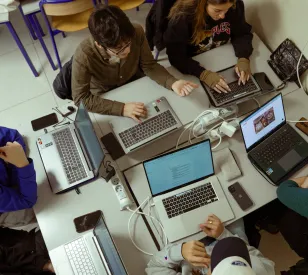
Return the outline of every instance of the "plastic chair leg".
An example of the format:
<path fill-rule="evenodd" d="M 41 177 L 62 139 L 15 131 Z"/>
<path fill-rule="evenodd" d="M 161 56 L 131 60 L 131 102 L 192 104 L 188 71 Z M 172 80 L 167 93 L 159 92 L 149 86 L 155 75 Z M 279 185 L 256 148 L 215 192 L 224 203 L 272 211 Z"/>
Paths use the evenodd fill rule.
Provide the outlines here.
<path fill-rule="evenodd" d="M 159 60 L 158 59 L 160 52 L 158 51 L 156 51 L 155 58 L 155 60 Z"/>
<path fill-rule="evenodd" d="M 34 23 L 35 21 L 37 28 L 38 26 L 38 30 L 43 38 L 45 35 L 39 22 L 37 18 L 36 14 L 33 14 Z"/>
<path fill-rule="evenodd" d="M 51 57 L 49 52 L 41 35 L 41 33 L 39 29 L 38 24 L 34 18 L 34 15 L 29 15 L 29 20 L 34 28 L 34 30 L 43 49 L 51 66 L 53 70 L 56 70 L 56 67 Z"/>
<path fill-rule="evenodd" d="M 17 34 L 11 22 L 7 22 L 5 23 L 13 37 L 19 48 L 28 64 L 31 70 L 35 77 L 38 77 L 39 75 L 35 68 L 26 51 Z"/>

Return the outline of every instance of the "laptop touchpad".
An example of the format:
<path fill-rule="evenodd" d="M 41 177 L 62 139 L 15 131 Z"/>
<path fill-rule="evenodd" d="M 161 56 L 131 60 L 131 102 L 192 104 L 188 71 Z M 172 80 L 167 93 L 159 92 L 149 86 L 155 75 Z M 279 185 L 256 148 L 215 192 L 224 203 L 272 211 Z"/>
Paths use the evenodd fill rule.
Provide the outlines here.
<path fill-rule="evenodd" d="M 283 157 L 278 161 L 278 163 L 285 171 L 289 171 L 292 168 L 303 159 L 301 157 L 294 149 L 289 152 Z"/>

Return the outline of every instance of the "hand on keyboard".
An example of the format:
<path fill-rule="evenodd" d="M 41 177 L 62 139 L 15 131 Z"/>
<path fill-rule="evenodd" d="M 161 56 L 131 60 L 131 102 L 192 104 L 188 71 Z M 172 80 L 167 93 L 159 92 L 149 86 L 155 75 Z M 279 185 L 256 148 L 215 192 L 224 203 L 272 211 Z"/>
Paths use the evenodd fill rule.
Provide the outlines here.
<path fill-rule="evenodd" d="M 198 85 L 192 82 L 184 80 L 177 80 L 179 81 L 174 82 L 172 86 L 172 90 L 180 96 L 188 96 L 194 89 L 198 88 Z"/>
<path fill-rule="evenodd" d="M 220 92 L 226 93 L 231 90 L 226 82 L 226 80 L 220 75 L 218 73 L 207 70 L 206 70 L 202 72 L 200 76 L 200 80 L 202 81 L 212 89 L 216 91 L 218 93 L 222 93 Z"/>
<path fill-rule="evenodd" d="M 246 83 L 249 79 L 251 75 L 250 62 L 248 59 L 244 58 L 239 58 L 238 61 L 237 65 L 235 66 L 235 70 L 239 78 L 238 83 L 238 85 L 241 85 L 241 82 L 244 86 Z"/>
<path fill-rule="evenodd" d="M 128 117 L 129 117 L 135 120 L 136 122 L 141 123 L 141 120 L 138 118 L 146 118 L 147 114 L 147 111 L 144 104 L 139 102 L 133 102 L 131 103 L 126 103 L 124 106 L 123 112 L 123 116 Z"/>

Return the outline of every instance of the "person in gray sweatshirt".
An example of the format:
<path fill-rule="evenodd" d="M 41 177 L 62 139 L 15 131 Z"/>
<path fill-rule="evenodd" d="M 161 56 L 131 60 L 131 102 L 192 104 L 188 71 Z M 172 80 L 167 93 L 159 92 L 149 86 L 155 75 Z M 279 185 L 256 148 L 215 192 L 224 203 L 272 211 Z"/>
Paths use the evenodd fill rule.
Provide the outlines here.
<path fill-rule="evenodd" d="M 275 275 L 274 262 L 264 257 L 259 250 L 249 245 L 245 233 L 243 220 L 239 220 L 232 224 L 226 229 L 218 217 L 214 215 L 210 215 L 200 227 L 206 235 L 216 240 L 206 247 L 201 241 L 196 241 L 182 242 L 170 244 L 154 255 L 148 264 L 146 270 L 146 274 L 151 275 L 198 275 L 239 275 L 243 274 L 250 275 Z M 241 239 L 245 244 L 249 255 L 249 259 L 239 260 L 240 255 L 237 254 L 237 249 L 239 245 L 232 241 L 225 241 L 231 237 Z M 220 246 L 219 250 L 226 259 L 221 259 L 224 263 L 222 267 L 213 271 L 214 267 L 217 266 L 217 259 L 215 264 L 213 264 L 215 246 Z M 245 272 L 243 269 L 238 270 L 235 266 L 246 266 Z M 225 254 L 228 250 L 228 255 Z M 247 261 L 249 265 L 247 266 Z"/>

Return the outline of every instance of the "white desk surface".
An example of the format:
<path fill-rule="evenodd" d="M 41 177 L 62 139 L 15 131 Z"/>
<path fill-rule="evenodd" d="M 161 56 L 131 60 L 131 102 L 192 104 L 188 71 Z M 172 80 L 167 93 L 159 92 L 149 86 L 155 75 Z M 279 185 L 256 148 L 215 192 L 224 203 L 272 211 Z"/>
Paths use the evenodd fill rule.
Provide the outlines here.
<path fill-rule="evenodd" d="M 154 82 L 147 77 L 135 81 L 105 94 L 103 98 L 124 102 L 132 102 L 137 101 L 147 103 L 160 97 L 165 96 L 183 124 L 186 125 L 193 121 L 201 112 L 209 108 L 210 104 L 208 97 L 197 78 L 189 75 L 184 75 L 179 72 L 173 66 L 166 69 L 176 77 L 193 81 L 200 84 L 199 88 L 194 91 L 189 97 L 179 97 L 173 92 L 167 90 Z M 151 144 L 134 152 L 128 154 L 117 160 L 117 164 L 122 171 L 147 159 L 172 148 L 177 139 L 179 131 L 158 140 Z M 236 64 L 237 58 L 235 57 L 233 48 L 231 44 L 227 44 L 220 47 L 199 55 L 194 58 L 210 70 L 217 71 L 227 68 Z M 251 60 L 251 66 L 252 72 L 265 72 L 274 85 L 278 86 L 281 82 L 272 70 L 267 63 L 271 53 L 258 36 L 254 34 L 253 44 L 254 50 Z M 108 123 L 110 117 L 105 115 L 95 114 L 95 118 L 104 135 L 110 133 L 111 129 Z M 241 115 L 258 108 L 256 101 L 251 100 L 239 105 Z M 299 88 L 294 83 L 290 83 L 282 92 L 283 96 Z M 258 98 L 259 103 L 262 104 L 274 95 L 272 93 Z"/>
<path fill-rule="evenodd" d="M 228 139 L 224 138 L 224 142 L 219 150 L 227 146 L 230 148 L 242 172 L 242 176 L 230 182 L 225 181 L 219 167 L 216 162 L 216 151 L 213 152 L 214 163 L 215 169 L 215 173 L 219 180 L 229 201 L 231 207 L 234 213 L 236 218 L 228 223 L 234 221 L 263 206 L 276 198 L 276 188 L 267 182 L 252 165 L 248 159 L 240 131 L 238 131 L 233 138 Z M 288 120 L 297 120 L 302 117 L 308 117 L 308 97 L 303 90 L 298 90 L 283 97 L 286 114 Z M 126 178 L 140 205 L 144 201 L 146 197 L 151 195 L 142 163 L 136 166 L 129 169 L 124 172 Z M 243 188 L 247 191 L 254 203 L 253 207 L 246 211 L 242 211 L 227 189 L 229 186 L 237 181 L 242 184 Z M 307 175 L 308 171 L 308 165 L 295 174 L 294 177 Z M 199 233 L 185 239 L 185 240 L 198 239 L 204 237 L 203 233 Z M 161 231 L 156 229 L 153 225 L 149 218 L 149 222 L 153 231 L 159 240 L 158 233 L 161 234 Z M 290 124 L 308 141 L 308 137 L 306 136 L 294 126 L 294 123 Z M 205 218 L 207 217 L 200 217 L 200 224 Z M 155 213 L 154 207 L 151 211 Z"/>

